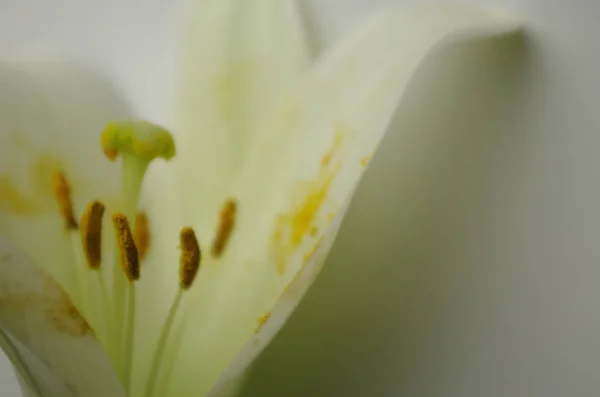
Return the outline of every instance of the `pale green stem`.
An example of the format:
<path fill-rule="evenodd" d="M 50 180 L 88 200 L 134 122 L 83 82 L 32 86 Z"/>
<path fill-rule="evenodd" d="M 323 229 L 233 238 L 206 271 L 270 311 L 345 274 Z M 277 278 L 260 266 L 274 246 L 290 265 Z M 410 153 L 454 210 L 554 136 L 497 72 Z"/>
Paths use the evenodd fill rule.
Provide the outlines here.
<path fill-rule="evenodd" d="M 69 240 L 69 244 L 71 245 L 71 260 L 72 268 L 70 273 L 72 286 L 70 292 L 70 297 L 74 304 L 80 308 L 84 307 L 83 306 L 82 297 L 82 290 L 81 281 L 82 271 L 81 267 L 82 263 L 80 260 L 81 256 L 77 252 L 77 246 L 76 239 L 78 234 L 78 230 L 72 230 L 68 229 L 67 232 Z"/>
<path fill-rule="evenodd" d="M 41 391 L 40 387 L 33 375 L 28 365 L 23 360 L 17 348 L 9 336 L 5 332 L 4 330 L 0 329 L 0 344 L 3 348 L 6 355 L 17 370 L 26 384 L 37 397 L 46 397 Z"/>
<path fill-rule="evenodd" d="M 190 317 L 184 317 L 180 323 L 170 332 L 174 335 L 171 338 L 171 343 L 167 352 L 164 358 L 163 369 L 161 372 L 161 383 L 158 390 L 158 395 L 161 396 L 167 395 L 171 381 L 173 370 L 175 366 L 176 359 L 181 348 L 181 344 L 188 321 Z"/>
<path fill-rule="evenodd" d="M 111 351 L 112 348 L 110 339 L 111 335 L 111 324 L 113 320 L 112 317 L 111 307 L 109 299 L 108 290 L 104 276 L 101 269 L 97 269 L 96 274 L 101 296 L 101 305 L 103 310 L 104 322 L 105 326 L 104 331 L 104 335 L 105 343 L 110 354 L 114 354 Z"/>
<path fill-rule="evenodd" d="M 126 334 L 125 332 L 124 353 L 125 357 L 123 382 L 128 395 L 131 389 L 131 378 L 133 354 L 135 320 L 135 297 L 136 293 L 135 286 L 135 282 L 131 282 L 129 285 L 128 294 L 128 299 L 127 318 L 125 326 Z"/>
<path fill-rule="evenodd" d="M 166 321 L 163 326 L 153 357 L 145 389 L 144 397 L 152 397 L 155 393 L 156 384 L 160 367 L 162 363 L 164 353 L 178 309 L 180 305 L 184 289 L 179 289 L 175 298 L 170 308 Z"/>
<path fill-rule="evenodd" d="M 69 230 L 69 236 L 71 244 L 74 268 L 73 270 L 76 278 L 76 296 L 73 300 L 83 313 L 89 316 L 90 314 L 90 308 L 88 304 L 91 301 L 89 296 L 87 296 L 90 292 L 85 283 L 85 278 L 86 262 L 83 256 L 79 230 Z"/>

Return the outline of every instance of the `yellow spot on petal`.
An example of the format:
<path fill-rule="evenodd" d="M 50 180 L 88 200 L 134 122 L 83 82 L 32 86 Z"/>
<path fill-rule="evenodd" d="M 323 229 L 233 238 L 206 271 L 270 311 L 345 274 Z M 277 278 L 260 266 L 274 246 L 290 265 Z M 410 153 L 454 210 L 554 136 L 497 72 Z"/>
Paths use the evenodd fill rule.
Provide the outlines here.
<path fill-rule="evenodd" d="M 56 330 L 69 336 L 80 337 L 88 335 L 94 335 L 93 331 L 88 323 L 81 315 L 78 310 L 70 301 L 66 296 L 62 296 L 57 300 L 49 303 L 46 313 L 48 320 L 52 323 Z"/>
<path fill-rule="evenodd" d="M 271 239 L 273 246 L 272 250 L 278 274 L 283 275 L 287 272 L 287 264 L 296 251 L 302 246 L 307 238 L 315 238 L 319 232 L 318 222 L 324 223 L 323 215 L 319 215 L 328 198 L 328 194 L 332 183 L 341 167 L 338 154 L 344 142 L 344 138 L 347 134 L 344 126 L 340 125 L 335 132 L 333 141 L 329 149 L 321 159 L 319 166 L 319 174 L 315 181 L 300 183 L 301 189 L 293 192 L 300 195 L 300 199 L 295 199 L 290 212 L 277 215 Z"/>
<path fill-rule="evenodd" d="M 321 167 L 327 167 L 330 165 L 333 158 L 338 151 L 343 141 L 344 133 L 344 128 L 341 124 L 337 129 L 334 135 L 334 140 L 332 145 L 328 151 L 324 154 L 321 160 Z"/>
<path fill-rule="evenodd" d="M 367 166 L 370 161 L 372 156 L 366 156 L 361 159 L 361 166 L 363 167 Z"/>
<path fill-rule="evenodd" d="M 335 175 L 333 174 L 327 177 L 322 184 L 315 189 L 309 192 L 301 205 L 292 216 L 291 223 L 291 234 L 290 241 L 293 246 L 298 248 L 304 237 L 311 229 L 317 213 L 327 197 L 327 193 Z"/>
<path fill-rule="evenodd" d="M 31 166 L 30 171 L 30 177 L 33 189 L 36 195 L 41 195 L 49 197 L 53 194 L 52 178 L 56 173 L 64 168 L 62 163 L 56 158 L 47 154 L 43 154 L 38 156 Z"/>
<path fill-rule="evenodd" d="M 57 172 L 63 169 L 61 162 L 56 158 L 47 154 L 39 154 L 30 165 L 26 176 L 27 188 L 22 185 L 15 184 L 16 177 L 9 174 L 0 174 L 0 212 L 7 212 L 20 215 L 30 215 L 44 213 L 49 213 L 55 211 L 53 184 L 53 175 Z"/>
<path fill-rule="evenodd" d="M 315 254 L 322 244 L 323 240 L 323 235 L 311 248 L 303 257 L 303 265 L 306 265 L 313 258 Z"/>
<path fill-rule="evenodd" d="M 262 316 L 258 318 L 258 325 L 256 329 L 255 328 L 255 333 L 258 333 L 260 330 L 267 322 L 270 318 L 271 316 L 271 312 L 267 312 Z"/>
<path fill-rule="evenodd" d="M 238 102 L 240 98 L 244 98 L 244 91 L 249 88 L 249 83 L 252 72 L 252 65 L 248 62 L 236 62 L 231 64 L 228 68 L 222 71 L 214 80 L 214 92 L 217 99 L 218 107 L 218 111 L 224 120 L 232 120 L 239 110 Z"/>
<path fill-rule="evenodd" d="M 26 214 L 32 214 L 38 212 L 38 204 L 30 197 L 24 193 L 6 176 L 0 176 L 0 212 L 8 212 L 21 215 Z"/>

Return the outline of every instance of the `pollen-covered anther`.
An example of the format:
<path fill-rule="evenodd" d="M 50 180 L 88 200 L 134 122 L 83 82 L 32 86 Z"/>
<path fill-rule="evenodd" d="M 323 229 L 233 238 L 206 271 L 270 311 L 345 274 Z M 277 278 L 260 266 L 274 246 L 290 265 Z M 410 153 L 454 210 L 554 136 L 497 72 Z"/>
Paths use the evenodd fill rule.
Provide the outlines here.
<path fill-rule="evenodd" d="M 192 228 L 186 227 L 181 230 L 180 235 L 180 247 L 181 251 L 180 258 L 180 287 L 185 290 L 189 289 L 195 279 L 200 266 L 201 258 L 201 251 L 194 231 Z"/>
<path fill-rule="evenodd" d="M 101 253 L 102 231 L 102 219 L 105 211 L 105 207 L 100 201 L 94 201 L 88 205 L 81 219 L 81 239 L 83 248 L 88 266 L 92 269 L 99 269 L 101 265 Z"/>
<path fill-rule="evenodd" d="M 71 198 L 71 188 L 65 176 L 62 172 L 56 172 L 53 176 L 53 187 L 55 199 L 57 203 L 66 228 L 71 230 L 79 228 L 75 219 L 73 205 Z"/>
<path fill-rule="evenodd" d="M 126 216 L 120 213 L 117 213 L 112 215 L 112 221 L 116 232 L 117 246 L 119 250 L 120 259 L 122 268 L 125 275 L 130 282 L 138 280 L 140 276 L 140 267 L 138 250 L 137 248 Z"/>
<path fill-rule="evenodd" d="M 146 214 L 140 211 L 136 216 L 133 233 L 136 246 L 137 247 L 140 260 L 144 260 L 149 250 L 150 244 L 150 235 L 149 224 L 148 219 Z"/>
<path fill-rule="evenodd" d="M 213 243 L 211 252 L 213 256 L 217 258 L 221 256 L 230 238 L 234 228 L 237 210 L 237 204 L 232 198 L 231 200 L 226 201 L 220 213 L 220 221 L 215 239 Z"/>

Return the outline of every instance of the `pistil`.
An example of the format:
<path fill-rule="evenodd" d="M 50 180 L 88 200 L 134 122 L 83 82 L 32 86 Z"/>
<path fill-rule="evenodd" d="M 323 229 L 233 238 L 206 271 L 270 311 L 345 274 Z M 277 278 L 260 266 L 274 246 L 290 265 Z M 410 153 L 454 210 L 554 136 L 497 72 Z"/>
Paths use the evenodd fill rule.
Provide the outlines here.
<path fill-rule="evenodd" d="M 107 124 L 101 136 L 102 149 L 109 160 L 114 161 L 120 155 L 122 162 L 122 184 L 120 206 L 119 210 L 125 219 L 133 219 L 136 214 L 144 176 L 151 161 L 158 157 L 168 160 L 175 156 L 175 146 L 171 134 L 162 127 L 143 121 L 115 121 Z M 135 289 L 132 283 L 128 285 L 118 269 L 119 264 L 122 260 L 117 253 L 113 270 L 112 296 L 115 320 L 117 324 L 123 324 L 123 327 L 115 327 L 112 338 L 115 342 L 115 354 L 126 354 L 123 358 L 114 361 L 123 377 L 127 389 L 129 387 L 131 370 L 133 337 L 133 318 L 135 310 Z M 139 253 L 136 247 L 136 253 L 139 263 Z M 131 241 L 135 244 L 133 237 Z"/>

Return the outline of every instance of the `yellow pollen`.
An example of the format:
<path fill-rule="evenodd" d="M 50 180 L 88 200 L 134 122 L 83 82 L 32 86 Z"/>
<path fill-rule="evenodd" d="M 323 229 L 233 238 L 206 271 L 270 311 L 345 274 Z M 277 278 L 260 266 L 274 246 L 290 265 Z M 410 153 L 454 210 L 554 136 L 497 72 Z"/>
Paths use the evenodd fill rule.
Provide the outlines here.
<path fill-rule="evenodd" d="M 267 322 L 271 317 L 271 312 L 268 312 L 263 315 L 264 316 L 259 317 L 257 321 L 258 323 L 257 327 L 255 329 L 255 334 L 257 334 L 260 330 Z"/>
<path fill-rule="evenodd" d="M 367 166 L 371 159 L 371 156 L 366 156 L 361 159 L 361 164 L 363 167 Z"/>
<path fill-rule="evenodd" d="M 102 219 L 105 211 L 105 207 L 100 201 L 94 201 L 88 205 L 81 219 L 81 240 L 88 266 L 92 269 L 99 269 L 101 264 L 101 251 L 102 229 Z"/>
<path fill-rule="evenodd" d="M 126 216 L 120 213 L 117 213 L 112 216 L 112 221 L 115 229 L 117 240 L 117 245 L 119 250 L 122 269 L 130 283 L 139 279 L 140 275 L 139 254 Z"/>
<path fill-rule="evenodd" d="M 71 198 L 71 191 L 70 186 L 66 178 L 62 172 L 56 172 L 53 176 L 53 187 L 55 199 L 59 207 L 60 211 L 65 223 L 65 227 L 68 229 L 77 229 L 78 225 L 74 216 L 73 204 Z"/>
<path fill-rule="evenodd" d="M 146 213 L 141 212 L 136 215 L 133 234 L 135 243 L 137 247 L 140 260 L 144 260 L 149 250 L 150 242 L 150 236 L 148 219 Z"/>
<path fill-rule="evenodd" d="M 217 258 L 221 256 L 230 238 L 234 228 L 237 209 L 237 204 L 232 198 L 231 200 L 226 201 L 220 213 L 220 222 L 215 239 L 212 246 L 212 255 Z"/>
<path fill-rule="evenodd" d="M 181 230 L 180 235 L 180 247 L 181 251 L 180 258 L 180 285 L 181 289 L 186 290 L 190 288 L 196 276 L 200 266 L 201 258 L 201 251 L 194 231 L 192 228 L 186 227 Z"/>

